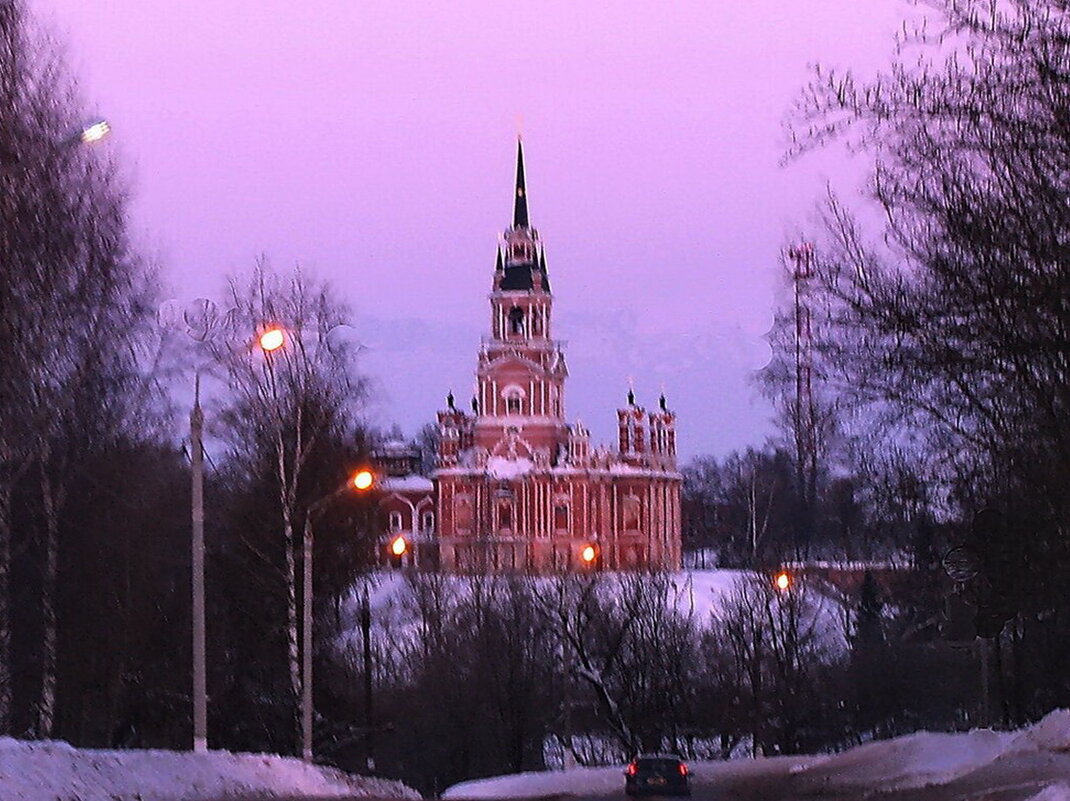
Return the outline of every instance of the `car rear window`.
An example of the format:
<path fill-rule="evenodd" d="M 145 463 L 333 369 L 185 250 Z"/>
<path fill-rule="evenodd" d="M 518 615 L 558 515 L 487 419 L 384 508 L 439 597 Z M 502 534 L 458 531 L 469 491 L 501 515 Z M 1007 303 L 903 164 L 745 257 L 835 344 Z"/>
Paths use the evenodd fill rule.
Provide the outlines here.
<path fill-rule="evenodd" d="M 642 758 L 636 761 L 638 769 L 665 772 L 673 772 L 677 770 L 679 762 L 675 760 L 658 758 Z"/>

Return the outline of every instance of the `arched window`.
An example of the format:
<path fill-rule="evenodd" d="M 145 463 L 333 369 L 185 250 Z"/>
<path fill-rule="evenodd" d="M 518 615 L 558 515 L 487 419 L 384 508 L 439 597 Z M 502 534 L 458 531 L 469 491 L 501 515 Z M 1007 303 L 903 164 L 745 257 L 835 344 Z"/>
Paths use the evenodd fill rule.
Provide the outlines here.
<path fill-rule="evenodd" d="M 627 531 L 634 531 L 640 529 L 641 509 L 641 504 L 638 498 L 630 496 L 623 499 L 622 506 L 622 528 Z"/>
<path fill-rule="evenodd" d="M 498 508 L 499 528 L 502 529 L 512 529 L 512 507 L 510 503 L 501 503 Z"/>
<path fill-rule="evenodd" d="M 473 515 L 470 498 L 466 495 L 456 497 L 454 505 L 454 525 L 459 530 L 467 530 L 471 528 Z"/>
<path fill-rule="evenodd" d="M 520 307 L 514 306 L 509 310 L 509 329 L 511 334 L 516 335 L 523 335 L 524 331 L 524 312 Z"/>
<path fill-rule="evenodd" d="M 389 527 L 392 532 L 396 532 L 402 530 L 402 513 L 395 511 L 390 513 L 389 518 Z"/>
<path fill-rule="evenodd" d="M 560 531 L 567 531 L 569 527 L 569 512 L 568 505 L 564 502 L 557 502 L 554 507 L 554 529 Z"/>
<path fill-rule="evenodd" d="M 521 390 L 515 387 L 510 387 L 504 392 L 506 405 L 506 414 L 522 414 L 522 406 L 523 394 Z"/>

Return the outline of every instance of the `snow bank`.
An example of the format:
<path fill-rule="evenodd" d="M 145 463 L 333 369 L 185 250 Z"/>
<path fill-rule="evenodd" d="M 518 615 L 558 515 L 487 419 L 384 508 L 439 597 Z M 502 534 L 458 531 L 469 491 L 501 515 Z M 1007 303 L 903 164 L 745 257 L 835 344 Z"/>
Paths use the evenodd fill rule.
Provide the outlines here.
<path fill-rule="evenodd" d="M 1016 750 L 1036 750 L 1060 753 L 1070 752 L 1070 710 L 1062 709 L 1051 712 L 1040 721 L 1021 732 L 1012 742 L 1011 747 Z"/>
<path fill-rule="evenodd" d="M 960 734 L 945 734 L 921 732 L 885 741 L 872 742 L 812 763 L 802 772 L 807 779 L 845 787 L 879 786 L 886 789 L 908 789 L 946 783 L 991 762 L 1005 752 L 1015 735 L 984 730 Z"/>
<path fill-rule="evenodd" d="M 742 776 L 790 777 L 798 789 L 809 794 L 843 794 L 877 788 L 883 791 L 912 789 L 947 784 L 983 768 L 998 767 L 999 773 L 1020 785 L 1039 778 L 1035 771 L 1039 756 L 1054 777 L 1070 776 L 1070 710 L 1056 710 L 1032 726 L 1017 732 L 997 732 L 985 729 L 955 734 L 920 732 L 890 740 L 869 743 L 835 755 L 692 763 L 693 779 L 697 785 L 728 783 Z M 457 784 L 443 793 L 443 799 L 536 798 L 549 796 L 596 795 L 618 792 L 624 787 L 620 767 L 579 769 L 564 772 L 519 774 Z M 1070 784 L 1060 780 L 1045 786 L 1028 801 L 1070 801 Z"/>
<path fill-rule="evenodd" d="M 1030 797 L 1027 801 L 1070 801 L 1070 785 L 1060 782 L 1051 784 L 1046 787 L 1038 793 Z"/>
<path fill-rule="evenodd" d="M 0 737 L 0 793 L 4 801 L 52 801 L 70 799 L 82 801 L 196 801 L 203 799 L 249 795 L 265 798 L 289 796 L 402 798 L 419 799 L 419 793 L 398 782 L 350 775 L 334 769 L 309 764 L 297 759 L 266 755 L 211 752 L 205 754 L 144 750 L 80 750 L 58 741 L 25 742 Z"/>
<path fill-rule="evenodd" d="M 619 791 L 623 788 L 624 780 L 621 766 L 591 768 L 577 768 L 556 772 L 529 772 L 461 783 L 448 788 L 442 795 L 442 799 L 452 799 L 537 798 L 560 795 L 573 795 L 602 794 Z"/>

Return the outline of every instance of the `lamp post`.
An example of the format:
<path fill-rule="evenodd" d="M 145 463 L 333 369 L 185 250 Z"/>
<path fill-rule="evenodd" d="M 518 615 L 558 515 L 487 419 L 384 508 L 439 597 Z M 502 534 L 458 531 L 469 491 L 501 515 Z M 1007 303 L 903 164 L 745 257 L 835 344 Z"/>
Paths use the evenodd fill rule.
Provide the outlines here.
<path fill-rule="evenodd" d="M 52 140 L 48 145 L 48 157 L 56 155 L 64 148 L 98 143 L 110 135 L 112 131 L 110 124 L 107 120 L 99 119 L 85 125 L 81 128 L 61 138 Z M 17 167 L 26 163 L 17 148 L 0 147 L 0 169 Z"/>
<path fill-rule="evenodd" d="M 362 493 L 371 490 L 375 483 L 375 475 L 369 469 L 359 469 L 339 488 L 310 505 L 306 511 L 303 531 L 302 668 L 302 758 L 310 763 L 313 758 L 312 738 L 313 730 L 313 694 L 312 690 L 313 668 L 313 518 L 320 513 L 330 501 L 349 490 L 355 490 Z M 367 615 L 367 591 L 365 587 L 363 615 Z"/>
<path fill-rule="evenodd" d="M 204 416 L 199 397 L 200 369 L 195 373 L 195 394 L 190 416 L 191 469 L 192 577 L 193 746 L 194 753 L 206 753 L 208 749 L 207 732 L 206 640 L 206 611 L 204 557 L 204 498 L 203 494 L 204 466 L 203 434 Z M 258 346 L 266 352 L 275 351 L 284 344 L 285 338 L 282 329 L 272 328 L 262 332 L 258 339 Z M 108 133 L 107 123 L 100 122 L 86 129 L 79 137 L 84 141 L 97 141 Z M 215 316 L 211 312 L 212 304 L 206 300 L 201 311 L 206 317 Z M 204 338 L 212 325 L 205 323 Z"/>
<path fill-rule="evenodd" d="M 195 375 L 195 396 L 190 418 L 191 463 L 192 570 L 193 664 L 193 750 L 197 753 L 207 753 L 206 651 L 205 622 L 203 467 L 203 426 L 204 416 L 199 400 L 200 371 Z"/>

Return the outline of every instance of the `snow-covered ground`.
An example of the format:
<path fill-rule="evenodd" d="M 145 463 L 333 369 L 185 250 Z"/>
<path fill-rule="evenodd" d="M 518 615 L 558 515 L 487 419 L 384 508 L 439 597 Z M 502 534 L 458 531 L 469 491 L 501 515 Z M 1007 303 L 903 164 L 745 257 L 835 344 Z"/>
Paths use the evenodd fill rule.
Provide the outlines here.
<path fill-rule="evenodd" d="M 5 801 L 191 801 L 226 798 L 314 797 L 318 799 L 363 797 L 419 799 L 419 793 L 397 782 L 349 775 L 337 770 L 307 764 L 297 759 L 266 755 L 211 752 L 206 754 L 145 750 L 80 750 L 58 741 L 26 742 L 0 737 L 0 800 Z"/>
<path fill-rule="evenodd" d="M 681 612 L 694 614 L 699 621 L 707 622 L 711 614 L 722 607 L 725 600 L 741 581 L 747 580 L 750 575 L 747 571 L 713 569 L 709 570 L 684 570 L 669 575 L 675 589 L 674 597 Z M 369 593 L 373 624 L 401 628 L 412 622 L 411 595 L 407 574 L 393 571 L 383 571 L 371 574 Z M 461 598 L 469 594 L 471 579 L 465 576 L 448 576 L 448 583 L 453 597 Z M 359 583 L 353 587 L 347 606 L 355 618 L 364 586 Z"/>
<path fill-rule="evenodd" d="M 1037 801 L 1070 801 L 1070 710 L 1057 710 L 1035 725 L 1016 733 L 981 730 L 957 734 L 921 732 L 890 740 L 870 743 L 835 755 L 693 763 L 692 768 L 696 796 L 707 786 L 711 791 L 745 783 L 758 787 L 767 778 L 769 791 L 758 795 L 771 799 L 838 795 L 850 797 L 929 788 L 931 798 L 966 799 L 996 798 L 990 791 L 999 789 L 999 797 Z M 522 799 L 555 796 L 593 796 L 619 793 L 624 785 L 620 766 L 597 768 L 579 768 L 563 772 L 518 774 L 458 784 L 443 793 L 443 799 Z"/>

